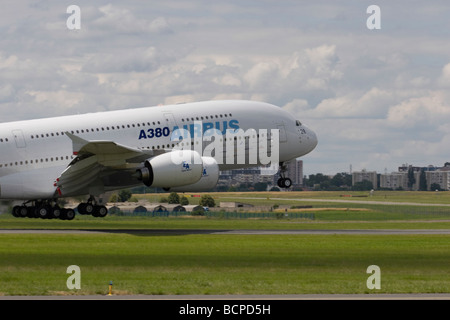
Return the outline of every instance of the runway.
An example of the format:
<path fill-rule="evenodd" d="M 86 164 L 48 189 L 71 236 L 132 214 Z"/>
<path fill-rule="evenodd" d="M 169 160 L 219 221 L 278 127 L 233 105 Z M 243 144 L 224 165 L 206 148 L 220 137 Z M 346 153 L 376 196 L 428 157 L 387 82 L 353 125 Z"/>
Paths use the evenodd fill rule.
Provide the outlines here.
<path fill-rule="evenodd" d="M 285 301 L 308 300 L 450 300 L 450 293 L 419 293 L 415 294 L 312 294 L 262 295 L 113 295 L 82 295 L 38 296 L 0 296 L 0 301 L 3 300 L 141 300 L 164 301 L 255 301 Z"/>
<path fill-rule="evenodd" d="M 294 230 L 296 229 L 284 230 L 256 230 L 242 229 L 230 230 L 210 229 L 206 230 L 198 229 L 0 229 L 0 234 L 82 234 L 107 233 L 143 235 L 147 236 L 176 235 L 204 234 L 221 235 L 337 235 L 404 235 L 450 235 L 450 229 L 336 229 Z"/>

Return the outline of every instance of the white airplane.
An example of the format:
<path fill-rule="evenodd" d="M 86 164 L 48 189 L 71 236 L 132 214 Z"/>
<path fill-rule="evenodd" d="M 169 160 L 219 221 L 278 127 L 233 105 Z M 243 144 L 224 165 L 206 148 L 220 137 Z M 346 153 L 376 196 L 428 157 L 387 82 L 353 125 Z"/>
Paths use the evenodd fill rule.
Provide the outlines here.
<path fill-rule="evenodd" d="M 227 139 L 235 151 L 238 145 L 245 145 L 245 159 L 259 150 L 278 151 L 276 158 L 280 165 L 278 186 L 289 188 L 292 181 L 285 176 L 285 162 L 311 152 L 317 145 L 316 134 L 287 112 L 279 107 L 265 103 L 249 101 L 210 101 L 204 102 L 93 113 L 5 123 L 0 123 L 0 199 L 24 201 L 22 205 L 13 207 L 13 216 L 21 217 L 59 218 L 71 221 L 75 216 L 75 209 L 60 207 L 57 203 L 62 197 L 89 196 L 89 201 L 78 204 L 78 213 L 102 217 L 106 216 L 108 210 L 101 203 L 100 196 L 109 191 L 143 185 L 177 191 L 209 191 L 217 184 L 220 170 L 248 167 L 255 167 L 264 163 L 258 159 L 252 162 L 237 162 L 237 155 L 226 155 L 226 150 L 217 149 L 214 156 L 201 154 L 208 144 L 205 138 L 197 139 L 196 134 L 201 136 L 208 132 L 223 133 L 219 143 L 225 147 Z M 249 136 L 226 136 L 228 132 L 245 131 Z M 252 146 L 249 140 L 257 136 L 257 144 Z"/>

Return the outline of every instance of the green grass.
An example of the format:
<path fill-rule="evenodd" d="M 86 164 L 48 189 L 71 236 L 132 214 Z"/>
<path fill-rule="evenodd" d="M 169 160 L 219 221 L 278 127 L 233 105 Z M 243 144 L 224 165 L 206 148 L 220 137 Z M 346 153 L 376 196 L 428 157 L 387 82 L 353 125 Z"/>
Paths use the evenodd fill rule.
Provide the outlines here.
<path fill-rule="evenodd" d="M 113 281 L 115 294 L 290 294 L 313 293 L 435 293 L 450 292 L 449 253 L 450 237 L 444 235 L 390 236 L 336 235 L 323 236 L 313 235 L 194 235 L 172 236 L 142 236 L 126 234 L 64 235 L 15 234 L 0 236 L 0 295 L 107 294 L 109 280 Z M 373 263 L 381 268 L 381 290 L 369 290 L 366 286 L 366 268 Z M 66 281 L 69 276 L 66 272 L 67 266 L 76 264 L 81 268 L 81 290 L 67 289 Z"/>
<path fill-rule="evenodd" d="M 293 192 L 251 192 L 237 193 L 233 192 L 219 193 L 209 193 L 217 199 L 226 198 L 259 198 L 260 201 L 269 200 L 274 198 L 295 199 L 307 198 L 313 199 L 346 200 L 356 202 L 367 201 L 388 202 L 425 203 L 432 204 L 436 203 L 443 204 L 450 204 L 450 191 L 435 192 L 425 191 L 378 191 L 376 189 L 371 197 L 368 191 L 315 191 Z M 147 195 L 141 197 L 154 197 L 151 199 L 160 199 L 153 195 Z M 350 196 L 352 197 L 343 197 L 343 195 Z M 191 199 L 199 199 L 197 198 L 188 198 Z M 226 201 L 233 201 L 231 200 L 223 200 Z"/>
<path fill-rule="evenodd" d="M 450 293 L 450 236 L 446 235 L 231 235 L 197 234 L 167 236 L 129 233 L 125 230 L 154 229 L 294 229 L 298 230 L 337 229 L 450 229 L 450 208 L 443 206 L 427 206 L 363 204 L 360 199 L 373 201 L 378 192 L 371 198 L 346 198 L 350 203 L 316 202 L 297 202 L 298 197 L 328 200 L 341 199 L 340 193 L 279 192 L 273 193 L 212 194 L 217 201 L 240 201 L 257 205 L 313 205 L 315 219 L 235 219 L 196 217 L 156 218 L 137 216 L 109 216 L 103 219 L 79 215 L 72 221 L 14 218 L 8 214 L 0 215 L 0 229 L 78 229 L 123 230 L 119 233 L 81 234 L 0 234 L 0 295 L 68 295 L 107 294 L 109 280 L 114 281 L 114 294 L 290 294 L 315 293 Z M 380 195 L 378 201 L 394 201 L 424 203 L 449 203 L 449 193 L 427 193 L 391 192 L 385 197 Z M 374 264 L 381 268 L 381 290 L 370 290 L 366 288 L 367 267 Z M 81 290 L 68 290 L 66 268 L 71 265 L 78 265 L 81 269 Z M 190 198 L 192 204 L 199 198 Z"/>
<path fill-rule="evenodd" d="M 383 218 L 384 213 L 370 212 L 348 212 L 330 210 L 318 212 L 315 220 L 303 219 L 227 219 L 200 217 L 188 217 L 182 218 L 168 217 L 154 218 L 142 216 L 108 216 L 104 218 L 94 218 L 90 216 L 77 215 L 75 219 L 71 221 L 22 218 L 14 218 L 8 214 L 0 215 L 0 229 L 74 229 L 78 230 L 139 229 L 217 229 L 221 230 L 244 229 L 259 230 L 263 229 L 286 230 L 310 230 L 325 229 L 329 230 L 344 229 L 450 229 L 450 220 L 417 220 L 415 215 L 408 220 L 406 215 L 392 215 L 395 219 L 391 220 Z"/>

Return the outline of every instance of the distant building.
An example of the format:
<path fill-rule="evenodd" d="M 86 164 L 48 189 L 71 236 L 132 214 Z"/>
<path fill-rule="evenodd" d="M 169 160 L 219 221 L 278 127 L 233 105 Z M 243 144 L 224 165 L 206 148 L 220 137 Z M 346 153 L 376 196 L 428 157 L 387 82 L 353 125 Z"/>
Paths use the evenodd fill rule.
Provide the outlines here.
<path fill-rule="evenodd" d="M 438 170 L 440 171 L 429 171 L 424 174 L 426 174 L 427 186 L 427 190 L 433 191 L 435 190 L 431 190 L 431 185 L 436 184 L 438 184 L 442 190 L 450 190 L 450 171 L 444 171 Z"/>
<path fill-rule="evenodd" d="M 393 172 L 389 174 L 381 174 L 380 177 L 380 188 L 384 188 L 396 190 L 399 189 L 407 190 L 408 188 L 408 177 L 407 172 Z"/>
<path fill-rule="evenodd" d="M 361 182 L 365 180 L 372 182 L 374 190 L 375 189 L 377 189 L 377 184 L 378 186 L 377 179 L 377 172 L 375 171 L 369 171 L 363 170 L 359 172 L 353 172 L 352 175 L 352 185 L 353 187 L 356 183 Z"/>
<path fill-rule="evenodd" d="M 273 185 L 274 183 L 274 175 L 269 175 L 261 174 L 261 168 L 257 167 L 253 167 L 255 168 L 250 168 L 230 170 L 224 171 L 220 173 L 218 185 L 221 186 L 237 186 L 241 184 L 255 184 L 259 182 L 264 182 Z"/>
<path fill-rule="evenodd" d="M 303 162 L 304 161 L 295 159 L 288 162 L 286 162 L 287 166 L 287 177 L 289 177 L 292 181 L 293 185 L 303 185 Z"/>
<path fill-rule="evenodd" d="M 450 190 L 450 163 L 448 162 L 442 167 L 438 167 L 431 165 L 425 167 L 421 167 L 404 164 L 398 168 L 399 173 L 393 173 L 390 175 L 399 174 L 405 174 L 406 186 L 402 188 L 408 189 L 408 172 L 411 168 L 414 172 L 415 182 L 411 189 L 415 191 L 419 190 L 420 179 L 421 171 L 424 171 L 427 184 L 427 190 L 434 191 L 431 189 L 431 185 L 435 184 L 439 185 L 440 189 L 445 190 Z M 384 186 L 387 187 L 388 183 L 386 182 L 386 178 L 381 177 L 381 180 L 384 181 Z"/>
<path fill-rule="evenodd" d="M 221 201 L 219 206 L 221 207 L 219 208 L 241 208 L 245 207 L 249 208 L 250 207 L 254 207 L 253 205 L 239 202 L 227 202 Z"/>

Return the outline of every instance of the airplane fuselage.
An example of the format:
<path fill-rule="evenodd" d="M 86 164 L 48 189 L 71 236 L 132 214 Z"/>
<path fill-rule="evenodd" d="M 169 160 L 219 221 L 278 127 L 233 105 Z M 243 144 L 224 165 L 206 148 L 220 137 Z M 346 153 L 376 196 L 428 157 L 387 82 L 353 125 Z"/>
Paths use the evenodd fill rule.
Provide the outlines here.
<path fill-rule="evenodd" d="M 269 104 L 249 101 L 211 101 L 196 103 L 93 113 L 14 122 L 0 124 L 0 199 L 51 199 L 66 195 L 58 193 L 56 181 L 61 174 L 77 156 L 73 141 L 67 133 L 87 141 L 110 141 L 139 150 L 150 158 L 157 152 L 167 152 L 177 146 L 177 142 L 173 139 L 174 132 L 181 129 L 195 136 L 196 133 L 203 133 L 208 129 L 214 129 L 225 134 L 227 130 L 274 129 L 279 130 L 279 161 L 284 162 L 305 155 L 314 149 L 317 143 L 317 139 L 314 133 L 281 108 Z M 121 182 L 110 182 L 105 186 L 104 191 L 138 185 L 138 181 L 126 178 Z M 220 170 L 225 170 L 250 166 L 247 164 L 219 163 Z M 89 194 L 88 190 L 79 191 L 80 195 Z M 199 130 L 199 121 L 202 125 Z"/>

